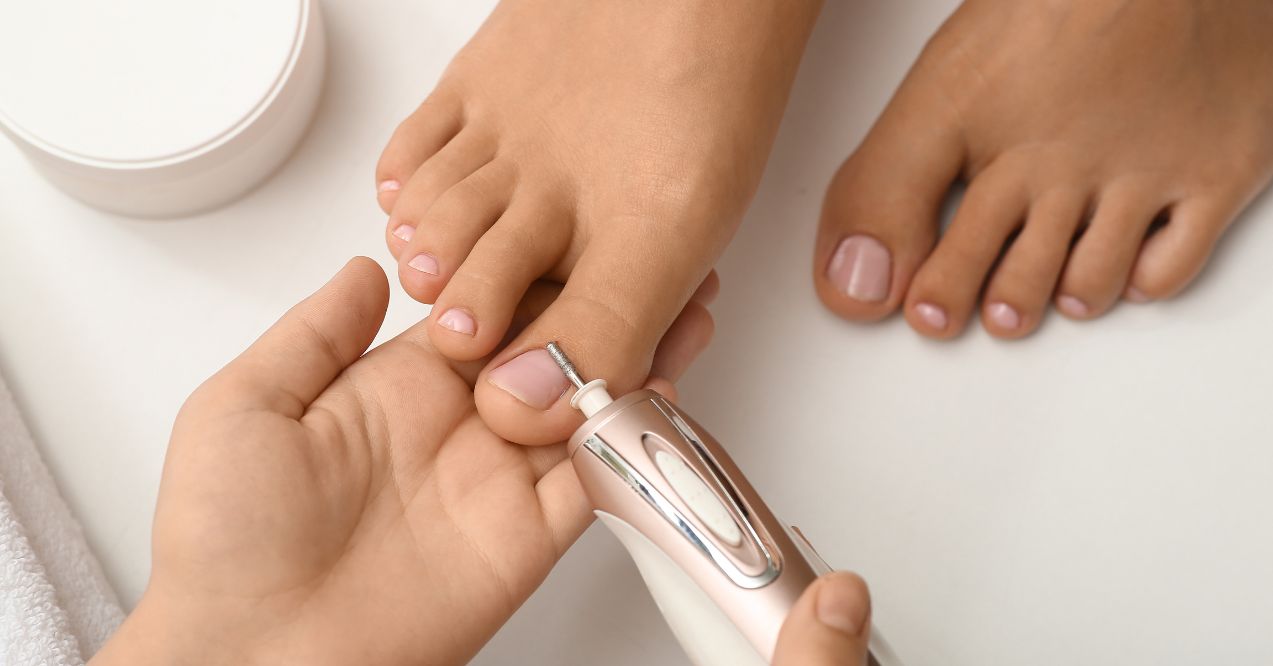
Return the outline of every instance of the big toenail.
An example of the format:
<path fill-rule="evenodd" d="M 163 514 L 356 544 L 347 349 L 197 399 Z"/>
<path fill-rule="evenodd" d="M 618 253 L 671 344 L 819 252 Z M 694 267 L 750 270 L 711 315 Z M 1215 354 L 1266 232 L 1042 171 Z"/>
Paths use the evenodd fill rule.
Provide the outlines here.
<path fill-rule="evenodd" d="M 1083 318 L 1088 316 L 1090 312 L 1088 305 L 1081 300 L 1075 297 L 1067 295 L 1062 295 L 1057 300 L 1057 308 L 1070 317 L 1079 318 Z"/>
<path fill-rule="evenodd" d="M 397 191 L 401 189 L 401 184 L 398 180 L 383 180 L 377 187 L 377 189 L 380 193 Z"/>
<path fill-rule="evenodd" d="M 888 297 L 891 278 L 891 256 L 888 248 L 875 239 L 864 235 L 855 235 L 842 240 L 832 256 L 826 272 L 828 280 L 849 297 L 859 301 L 871 303 L 881 302 Z"/>
<path fill-rule="evenodd" d="M 442 327 L 455 332 L 470 336 L 474 334 L 476 326 L 475 320 L 469 313 L 457 308 L 452 308 L 443 313 L 438 319 L 437 324 Z"/>
<path fill-rule="evenodd" d="M 1000 302 L 989 304 L 986 309 L 988 317 L 994 324 L 997 327 L 1004 330 L 1014 330 L 1020 326 L 1021 322 L 1021 318 L 1018 312 L 1011 306 L 1006 303 Z"/>
<path fill-rule="evenodd" d="M 1124 295 L 1127 300 L 1136 303 L 1146 303 L 1152 300 L 1147 294 L 1135 287 L 1128 287 Z"/>
<path fill-rule="evenodd" d="M 439 266 L 437 260 L 431 255 L 425 253 L 421 253 L 412 258 L 407 265 L 418 271 L 435 276 L 439 274 Z"/>
<path fill-rule="evenodd" d="M 392 233 L 396 237 L 405 242 L 409 242 L 413 236 L 415 228 L 407 224 L 403 224 L 396 227 Z"/>
<path fill-rule="evenodd" d="M 948 323 L 948 318 L 945 312 L 941 307 L 927 303 L 920 303 L 914 306 L 914 311 L 927 326 L 936 331 L 944 331 Z"/>
<path fill-rule="evenodd" d="M 546 349 L 535 349 L 523 353 L 490 372 L 488 376 L 488 381 L 534 409 L 547 410 L 563 395 L 568 387 L 568 381 Z"/>

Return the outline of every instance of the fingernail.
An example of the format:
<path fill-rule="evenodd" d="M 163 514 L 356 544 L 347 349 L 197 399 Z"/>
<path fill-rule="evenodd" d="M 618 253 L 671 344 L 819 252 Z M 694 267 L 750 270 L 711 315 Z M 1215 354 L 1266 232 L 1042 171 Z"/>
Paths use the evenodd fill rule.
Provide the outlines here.
<path fill-rule="evenodd" d="M 568 387 L 568 381 L 546 349 L 535 349 L 523 353 L 490 372 L 488 376 L 488 381 L 532 408 L 543 410 L 550 408 L 564 393 Z"/>
<path fill-rule="evenodd" d="M 395 228 L 393 232 L 392 232 L 394 236 L 405 242 L 409 242 L 413 236 L 414 232 L 414 228 L 411 225 L 403 224 Z"/>
<path fill-rule="evenodd" d="M 474 335 L 476 326 L 475 321 L 470 314 L 457 308 L 453 308 L 448 310 L 439 317 L 437 321 L 438 325 L 449 330 L 466 335 Z"/>
<path fill-rule="evenodd" d="M 1073 296 L 1065 295 L 1057 298 L 1057 307 L 1066 315 L 1077 318 L 1085 318 L 1090 312 L 1089 307 L 1081 300 Z"/>
<path fill-rule="evenodd" d="M 1136 303 L 1146 303 L 1151 301 L 1150 297 L 1142 291 L 1134 287 L 1127 287 L 1125 294 L 1125 298 L 1129 301 Z"/>
<path fill-rule="evenodd" d="M 891 278 L 891 256 L 888 248 L 874 238 L 862 235 L 856 235 L 843 239 L 836 249 L 827 268 L 826 275 L 830 282 L 851 298 L 859 301 L 871 303 L 881 302 L 888 297 Z"/>
<path fill-rule="evenodd" d="M 869 601 L 864 597 L 852 578 L 846 574 L 829 574 L 822 582 L 822 587 L 818 591 L 815 607 L 817 617 L 823 624 L 854 637 L 861 635 L 866 625 L 869 613 Z"/>
<path fill-rule="evenodd" d="M 1021 325 L 1021 318 L 1018 312 L 1011 306 L 1006 303 L 999 302 L 988 305 L 986 310 L 988 318 L 993 322 L 996 327 L 1006 330 L 1015 330 Z"/>
<path fill-rule="evenodd" d="M 388 180 L 382 181 L 377 187 L 378 192 L 391 192 L 401 190 L 401 184 L 398 180 Z"/>
<path fill-rule="evenodd" d="M 418 271 L 435 276 L 439 274 L 439 266 L 437 260 L 431 255 L 424 253 L 417 255 L 407 262 L 408 266 Z"/>
<path fill-rule="evenodd" d="M 943 331 L 947 326 L 948 322 L 948 318 L 945 312 L 941 307 L 927 303 L 920 303 L 914 306 L 914 311 L 925 324 L 936 331 Z"/>

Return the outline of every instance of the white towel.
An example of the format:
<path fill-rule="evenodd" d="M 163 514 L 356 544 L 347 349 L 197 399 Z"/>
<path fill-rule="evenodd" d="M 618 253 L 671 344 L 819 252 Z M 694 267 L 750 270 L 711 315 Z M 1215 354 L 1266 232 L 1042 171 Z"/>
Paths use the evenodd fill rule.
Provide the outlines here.
<path fill-rule="evenodd" d="M 96 652 L 124 618 L 116 597 L 41 459 L 4 383 L 0 377 L 0 666 L 58 666 L 79 664 Z"/>

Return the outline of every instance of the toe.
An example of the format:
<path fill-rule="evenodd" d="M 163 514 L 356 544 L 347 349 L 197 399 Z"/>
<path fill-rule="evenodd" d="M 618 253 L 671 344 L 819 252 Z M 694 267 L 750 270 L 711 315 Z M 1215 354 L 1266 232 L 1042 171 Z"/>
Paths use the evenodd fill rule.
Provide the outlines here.
<path fill-rule="evenodd" d="M 491 161 L 496 149 L 494 138 L 483 131 L 469 128 L 456 136 L 434 155 L 427 160 L 410 176 L 398 194 L 386 228 L 386 241 L 394 258 L 399 258 L 405 244 L 414 233 L 406 231 L 404 227 L 414 228 L 437 199 L 444 193 Z"/>
<path fill-rule="evenodd" d="M 616 233 L 593 239 L 575 266 L 563 291 L 553 305 L 492 360 L 475 387 L 476 406 L 487 424 L 500 436 L 525 444 L 541 444 L 562 441 L 582 420 L 563 398 L 567 388 L 558 370 L 545 357 L 544 347 L 548 341 L 558 340 L 587 378 L 605 378 L 615 396 L 637 389 L 646 379 L 657 346 L 708 271 L 680 238 L 655 238 L 634 234 Z M 650 225 L 632 225 L 634 233 Z"/>
<path fill-rule="evenodd" d="M 916 331 L 931 337 L 948 338 L 958 334 L 967 323 L 989 272 L 1002 253 L 1009 237 L 1023 222 L 1028 204 L 1027 190 L 1010 169 L 993 165 L 973 180 L 946 233 L 916 274 L 906 296 L 905 317 Z"/>
<path fill-rule="evenodd" d="M 1241 209 L 1241 203 L 1226 199 L 1189 199 L 1176 205 L 1169 212 L 1166 225 L 1146 240 L 1136 261 L 1126 294 L 1129 300 L 1140 302 L 1168 298 L 1177 294 L 1195 278 L 1207 262 L 1218 239 Z"/>
<path fill-rule="evenodd" d="M 436 93 L 427 99 L 395 129 L 378 162 L 375 173 L 378 204 L 387 215 L 391 212 L 402 188 L 419 167 L 458 134 L 462 125 L 462 117 L 459 104 L 447 97 Z"/>
<path fill-rule="evenodd" d="M 503 340 L 519 304 L 530 285 L 557 263 L 568 245 L 570 224 L 564 211 L 556 211 L 544 201 L 527 196 L 515 204 L 481 237 L 438 297 L 429 331 L 432 344 L 444 355 L 454 360 L 474 360 L 490 354 Z"/>
<path fill-rule="evenodd" d="M 1141 186 L 1114 186 L 1101 196 L 1088 227 L 1084 231 L 1071 252 L 1056 293 L 1056 306 L 1061 313 L 1074 319 L 1090 319 L 1103 314 L 1116 302 L 1125 289 L 1134 262 L 1151 224 L 1164 209 L 1166 204 L 1156 188 Z"/>
<path fill-rule="evenodd" d="M 982 322 L 987 331 L 999 338 L 1019 338 L 1035 330 L 1043 318 L 1068 255 L 1073 238 L 1083 219 L 1088 204 L 1086 195 L 1079 190 L 1059 189 L 1043 195 L 1031 205 L 1026 224 L 995 269 L 986 289 L 982 309 Z"/>
<path fill-rule="evenodd" d="M 954 120 L 943 115 L 950 105 L 931 98 L 932 88 L 906 83 L 900 90 L 861 146 L 842 166 L 827 191 L 814 257 L 814 283 L 819 297 L 828 308 L 849 320 L 874 321 L 894 312 L 906 293 L 912 275 L 931 250 L 936 237 L 942 203 L 962 165 L 964 152 Z"/>
<path fill-rule="evenodd" d="M 488 163 L 442 194 L 428 209 L 411 229 L 410 239 L 398 256 L 400 281 L 404 289 L 412 298 L 423 303 L 433 303 L 448 281 L 465 261 L 479 239 L 504 212 L 512 192 L 513 176 L 511 168 L 497 160 Z"/>

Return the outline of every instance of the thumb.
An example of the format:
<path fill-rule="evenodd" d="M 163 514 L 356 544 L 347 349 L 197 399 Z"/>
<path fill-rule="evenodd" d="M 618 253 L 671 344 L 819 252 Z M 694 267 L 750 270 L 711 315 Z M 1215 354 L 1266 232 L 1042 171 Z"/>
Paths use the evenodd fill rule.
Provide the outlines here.
<path fill-rule="evenodd" d="M 299 419 L 314 399 L 342 372 L 362 355 L 375 337 L 385 316 L 389 293 L 384 273 L 377 263 L 363 256 L 353 259 L 321 289 L 291 309 L 242 354 L 214 376 L 206 385 L 220 385 L 228 390 L 219 393 L 232 402 L 221 401 L 221 408 L 245 408 L 271 410 Z"/>
<path fill-rule="evenodd" d="M 833 572 L 823 576 L 807 588 L 790 612 L 779 635 L 775 651 L 774 666 L 865 666 L 867 662 L 871 607 L 868 589 L 864 581 L 856 575 L 848 572 Z"/>

